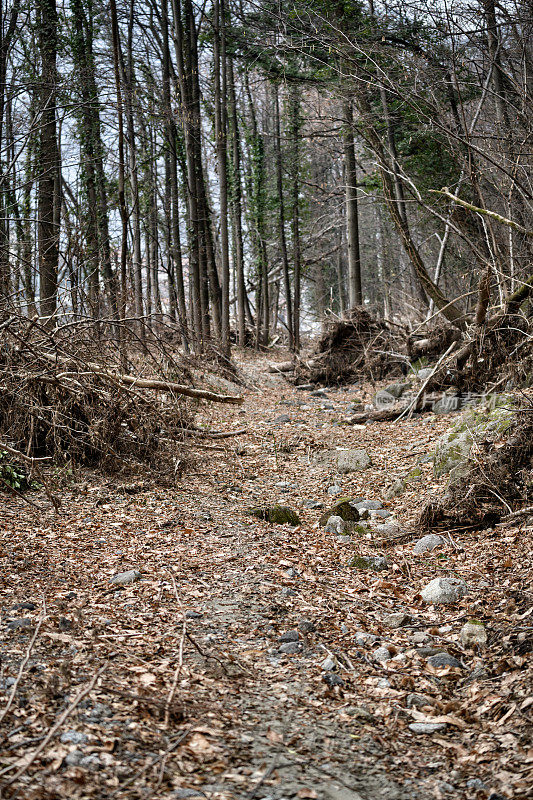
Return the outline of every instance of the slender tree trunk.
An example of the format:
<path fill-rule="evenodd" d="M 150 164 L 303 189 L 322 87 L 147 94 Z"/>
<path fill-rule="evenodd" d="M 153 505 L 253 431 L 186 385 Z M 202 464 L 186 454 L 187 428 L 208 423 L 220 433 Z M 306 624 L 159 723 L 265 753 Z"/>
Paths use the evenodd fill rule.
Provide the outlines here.
<path fill-rule="evenodd" d="M 232 171 L 232 191 L 231 206 L 233 223 L 236 279 L 237 287 L 237 337 L 240 345 L 244 346 L 246 342 L 246 293 L 244 269 L 244 252 L 242 226 L 242 196 L 241 173 L 241 154 L 233 62 L 230 56 L 227 60 L 228 87 L 230 108 Z"/>
<path fill-rule="evenodd" d="M 348 295 L 350 308 L 362 304 L 361 263 L 360 255 L 359 234 L 358 207 L 357 173 L 353 131 L 353 112 L 351 102 L 345 101 L 343 105 L 343 122 L 344 163 L 346 202 L 346 234 L 348 250 Z"/>
<path fill-rule="evenodd" d="M 300 99 L 297 87 L 292 87 L 290 101 L 291 139 L 291 174 L 292 214 L 291 222 L 292 226 L 293 258 L 293 345 L 295 352 L 300 352 L 300 317 L 301 295 L 301 255 L 300 232 L 300 205 L 299 201 L 300 185 L 299 163 L 300 155 Z"/>
<path fill-rule="evenodd" d="M 291 292 L 290 276 L 285 229 L 285 212 L 283 178 L 280 113 L 279 102 L 279 89 L 277 84 L 273 84 L 274 124 L 274 141 L 276 168 L 276 180 L 278 215 L 278 232 L 282 266 L 286 311 L 286 319 L 289 341 L 289 349 L 294 350 L 295 344 L 294 339 L 293 310 Z"/>

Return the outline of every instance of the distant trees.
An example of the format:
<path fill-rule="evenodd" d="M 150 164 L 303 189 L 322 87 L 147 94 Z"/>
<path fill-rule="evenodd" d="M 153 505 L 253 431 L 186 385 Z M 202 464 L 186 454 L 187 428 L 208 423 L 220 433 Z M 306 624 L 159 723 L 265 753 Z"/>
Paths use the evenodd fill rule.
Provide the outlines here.
<path fill-rule="evenodd" d="M 213 345 L 228 357 L 231 342 L 266 344 L 278 334 L 297 352 L 303 331 L 318 323 L 327 308 L 339 314 L 349 305 L 366 304 L 377 314 L 414 322 L 438 312 L 455 326 L 482 325 L 490 309 L 525 303 L 531 291 L 532 236 L 533 194 L 530 143 L 533 119 L 533 20 L 529 2 L 454 0 L 449 8 L 418 2 L 365 2 L 211 0 L 200 9 L 189 0 L 119 0 L 68 0 L 59 14 L 54 0 L 10 0 L 0 23 L 0 290 L 5 302 L 53 321 L 72 316 L 137 320 L 141 337 L 166 319 L 184 348 L 200 351 Z"/>

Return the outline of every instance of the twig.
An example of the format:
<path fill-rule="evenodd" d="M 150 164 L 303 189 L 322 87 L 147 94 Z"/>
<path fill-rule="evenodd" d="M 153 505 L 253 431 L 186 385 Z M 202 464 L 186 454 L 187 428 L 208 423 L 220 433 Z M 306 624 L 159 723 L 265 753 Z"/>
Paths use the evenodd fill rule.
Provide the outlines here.
<path fill-rule="evenodd" d="M 529 506 L 524 508 L 514 511 L 501 518 L 501 521 L 505 521 L 510 519 L 529 514 L 533 514 L 533 506 Z"/>
<path fill-rule="evenodd" d="M 15 768 L 17 764 L 22 760 L 23 764 L 13 777 L 6 782 L 2 784 L 0 788 L 4 788 L 11 785 L 22 777 L 36 759 L 42 752 L 61 726 L 76 708 L 79 704 L 93 689 L 98 679 L 107 667 L 107 661 L 93 676 L 87 686 L 79 692 L 74 699 L 69 705 L 60 715 L 55 723 L 49 730 L 41 744 L 34 750 L 29 757 L 24 757 L 17 762 L 9 765 L 0 771 L 0 777 Z"/>
<path fill-rule="evenodd" d="M 0 724 L 2 723 L 9 711 L 19 685 L 24 670 L 30 658 L 31 653 L 36 640 L 43 622 L 46 616 L 42 615 L 39 619 L 31 640 L 26 651 L 26 653 L 20 665 L 19 670 L 5 708 L 0 714 Z"/>

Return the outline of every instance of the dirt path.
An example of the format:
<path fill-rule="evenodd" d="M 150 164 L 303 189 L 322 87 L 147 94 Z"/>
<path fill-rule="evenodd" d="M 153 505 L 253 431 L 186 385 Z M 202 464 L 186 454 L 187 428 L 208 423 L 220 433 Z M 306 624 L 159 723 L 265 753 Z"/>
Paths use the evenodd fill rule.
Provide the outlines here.
<path fill-rule="evenodd" d="M 339 482 L 343 494 L 379 501 L 395 477 L 419 465 L 421 474 L 402 496 L 384 505 L 406 529 L 429 491 L 439 489 L 424 458 L 451 418 L 427 415 L 419 420 L 354 429 L 340 424 L 347 404 L 365 398 L 361 388 L 328 392 L 328 398 L 313 398 L 276 380 L 247 393 L 244 411 L 223 409 L 205 419 L 210 426 L 228 429 L 248 425 L 247 435 L 207 445 L 174 490 L 143 487 L 91 480 L 63 489 L 63 512 L 57 519 L 11 500 L 4 506 L 1 559 L 3 620 L 1 625 L 4 708 L 45 602 L 47 616 L 37 634 L 10 709 L 4 720 L 0 780 L 9 781 L 20 770 L 27 770 L 2 795 L 30 798 L 184 798 L 199 795 L 218 800 L 295 797 L 340 800 L 397 800 L 436 797 L 524 796 L 528 776 L 526 674 L 529 591 L 522 564 L 508 562 L 509 546 L 518 550 L 523 534 L 518 527 L 451 538 L 434 555 L 414 556 L 411 541 L 379 552 L 363 539 L 343 540 L 316 527 L 321 510 L 307 506 L 331 502 L 328 487 Z M 427 607 L 418 592 L 429 579 L 446 573 L 465 577 L 472 593 L 453 607 Z M 373 464 L 366 470 L 341 476 L 311 458 L 314 451 L 341 446 L 367 449 Z M 457 638 L 462 623 L 472 615 L 491 622 L 490 649 L 484 653 L 462 650 Z M 303 522 L 298 528 L 262 523 L 247 514 L 250 506 L 281 502 L 299 511 Z M 21 760 L 39 748 L 50 727 L 102 666 L 106 665 L 93 690 L 75 708 L 30 766 Z M 354 555 L 384 552 L 390 567 L 381 573 L 346 566 Z M 433 669 L 427 662 L 429 649 L 449 652 L 461 660 L 461 668 Z M 437 733 L 417 735 L 408 725 L 431 718 L 443 721 Z M 122 587 L 110 586 L 111 576 L 136 569 L 142 577 Z M 402 628 L 390 629 L 386 617 L 393 611 L 411 615 Z M 382 663 L 374 657 L 378 647 L 389 646 L 390 659 Z M 293 654 L 282 652 L 283 639 L 297 638 Z M 258 383 L 264 365 L 251 363 L 247 368 Z M 36 609 L 13 609 L 14 604 L 30 602 Z"/>

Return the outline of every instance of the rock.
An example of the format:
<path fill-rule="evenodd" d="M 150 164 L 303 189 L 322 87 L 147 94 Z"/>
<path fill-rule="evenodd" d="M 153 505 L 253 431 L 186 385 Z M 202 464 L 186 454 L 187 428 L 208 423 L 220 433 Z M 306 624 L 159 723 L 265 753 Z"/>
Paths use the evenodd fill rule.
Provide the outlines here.
<path fill-rule="evenodd" d="M 356 503 L 355 506 L 358 511 L 365 510 L 378 510 L 382 508 L 382 504 L 380 501 L 370 500 L 364 500 Z"/>
<path fill-rule="evenodd" d="M 331 496 L 337 496 L 342 493 L 342 489 L 339 485 L 335 484 L 336 485 L 329 486 L 327 490 L 327 493 Z"/>
<path fill-rule="evenodd" d="M 373 509 L 371 512 L 371 516 L 379 518 L 386 519 L 392 516 L 391 512 L 385 509 Z"/>
<path fill-rule="evenodd" d="M 392 656 L 388 648 L 383 645 L 376 650 L 372 653 L 374 659 L 382 663 L 386 662 L 392 658 Z"/>
<path fill-rule="evenodd" d="M 326 672 L 322 677 L 323 681 L 324 681 L 330 689 L 336 686 L 344 686 L 345 682 L 334 672 Z"/>
<path fill-rule="evenodd" d="M 194 789 L 184 788 L 179 788 L 181 789 L 174 790 L 169 797 L 173 798 L 173 800 L 188 800 L 188 798 L 199 797 L 203 797 L 204 793 L 200 791 Z"/>
<path fill-rule="evenodd" d="M 84 755 L 80 750 L 75 750 L 66 755 L 65 762 L 67 766 L 75 766 L 86 769 L 93 770 L 99 769 L 103 764 L 97 754 Z"/>
<path fill-rule="evenodd" d="M 299 636 L 298 631 L 292 630 L 282 634 L 279 638 L 279 642 L 282 643 L 295 642 L 299 641 Z"/>
<path fill-rule="evenodd" d="M 401 529 L 396 523 L 390 522 L 388 523 L 378 524 L 374 525 L 374 531 L 384 538 L 387 537 L 393 537 L 397 536 L 401 534 Z"/>
<path fill-rule="evenodd" d="M 379 410 L 384 410 L 389 408 L 395 405 L 397 398 L 385 389 L 381 389 L 375 394 L 373 398 L 373 405 Z"/>
<path fill-rule="evenodd" d="M 467 789 L 480 790 L 486 790 L 486 785 L 481 779 L 477 778 L 474 778 L 467 780 L 466 785 Z"/>
<path fill-rule="evenodd" d="M 300 652 L 301 646 L 299 642 L 295 641 L 291 641 L 283 644 L 279 647 L 279 652 L 285 654 L 295 654 Z"/>
<path fill-rule="evenodd" d="M 386 678 L 380 678 L 377 683 L 377 687 L 379 688 L 386 689 L 391 688 L 391 682 Z"/>
<path fill-rule="evenodd" d="M 302 504 L 303 509 L 304 508 L 311 509 L 319 509 L 323 508 L 324 504 L 322 502 L 310 500 L 305 500 Z"/>
<path fill-rule="evenodd" d="M 387 501 L 404 493 L 406 486 L 404 480 L 396 479 L 391 485 L 384 493 L 384 496 Z"/>
<path fill-rule="evenodd" d="M 330 671 L 335 670 L 336 666 L 336 662 L 334 658 L 330 656 L 328 656 L 322 663 L 321 665 L 321 669 L 325 671 Z"/>
<path fill-rule="evenodd" d="M 424 536 L 415 543 L 413 550 L 414 554 L 421 554 L 426 552 L 430 552 L 434 549 L 445 542 L 439 535 L 435 534 L 429 534 Z"/>
<path fill-rule="evenodd" d="M 111 584 L 122 586 L 130 584 L 141 579 L 142 576 L 140 572 L 136 570 L 131 570 L 118 574 L 109 580 Z"/>
<path fill-rule="evenodd" d="M 416 652 L 420 657 L 427 658 L 443 652 L 443 651 L 436 648 L 432 646 L 422 646 L 417 649 Z"/>
<path fill-rule="evenodd" d="M 365 449 L 353 449 L 349 450 L 340 450 L 337 457 L 337 468 L 340 474 L 345 474 L 366 469 L 371 465 L 371 459 Z"/>
<path fill-rule="evenodd" d="M 249 513 L 253 516 L 273 524 L 289 524 L 293 526 L 298 526 L 301 522 L 299 515 L 289 507 L 280 505 L 275 505 L 270 507 L 256 507 L 249 510 Z"/>
<path fill-rule="evenodd" d="M 384 556 L 374 555 L 370 555 L 366 556 L 354 556 L 347 565 L 357 569 L 370 569 L 375 571 L 379 571 L 389 569 L 389 564 L 387 560 Z"/>
<path fill-rule="evenodd" d="M 36 609 L 36 605 L 32 602 L 23 602 L 13 605 L 12 610 L 15 611 L 25 610 L 29 611 L 33 611 Z"/>
<path fill-rule="evenodd" d="M 273 424 L 278 425 L 289 423 L 291 420 L 290 416 L 286 414 L 282 414 L 273 420 Z"/>
<path fill-rule="evenodd" d="M 203 615 L 201 612 L 197 612 L 193 610 L 190 610 L 186 611 L 185 616 L 188 619 L 199 619 L 203 617 Z"/>
<path fill-rule="evenodd" d="M 494 441 L 502 435 L 511 423 L 515 411 L 513 399 L 502 395 L 498 400 L 498 406 L 490 410 L 470 409 L 463 414 L 460 420 L 441 437 L 437 444 L 434 457 L 434 471 L 436 478 L 449 473 L 451 484 L 467 472 L 467 461 L 474 442 L 489 441 Z"/>
<path fill-rule="evenodd" d="M 87 743 L 88 739 L 87 735 L 78 731 L 70 730 L 71 731 L 66 731 L 61 735 L 60 740 L 62 744 L 70 744 L 81 745 Z"/>
<path fill-rule="evenodd" d="M 427 706 L 434 706 L 435 702 L 432 698 L 421 695 L 414 693 L 412 693 L 407 696 L 406 700 L 406 704 L 407 708 L 415 708 L 419 709 L 423 708 Z"/>
<path fill-rule="evenodd" d="M 100 703 L 96 703 L 88 712 L 85 716 L 85 720 L 92 722 L 99 722 L 102 720 L 113 716 L 113 711 L 108 705 Z"/>
<path fill-rule="evenodd" d="M 396 629 L 404 626 L 409 624 L 413 621 L 411 616 L 409 614 L 402 612 L 395 612 L 385 616 L 382 620 L 383 624 L 391 628 Z"/>
<path fill-rule="evenodd" d="M 324 389 L 318 389 L 310 392 L 310 397 L 312 397 L 327 398 L 328 396 L 327 391 Z"/>
<path fill-rule="evenodd" d="M 432 734 L 446 729 L 446 723 L 416 722 L 410 724 L 408 726 L 411 731 L 417 734 Z"/>
<path fill-rule="evenodd" d="M 448 604 L 456 602 L 468 593 L 468 588 L 466 584 L 462 579 L 453 577 L 438 577 L 433 580 L 421 591 L 421 595 L 424 601 L 428 603 L 439 603 Z"/>
<path fill-rule="evenodd" d="M 331 516 L 340 517 L 345 522 L 359 520 L 359 513 L 356 507 L 346 498 L 342 498 L 333 505 L 332 507 L 322 514 L 319 520 L 319 525 L 323 528 L 327 523 Z"/>
<path fill-rule="evenodd" d="M 455 658 L 447 653 L 438 653 L 431 656 L 427 659 L 427 663 L 434 668 L 446 668 L 444 667 L 463 668 L 460 662 Z"/>
<path fill-rule="evenodd" d="M 298 622 L 298 627 L 301 632 L 305 634 L 312 633 L 316 630 L 315 624 L 308 620 L 303 619 Z"/>
<path fill-rule="evenodd" d="M 355 633 L 355 643 L 361 646 L 369 646 L 380 639 L 380 638 L 376 635 L 362 631 Z"/>
<path fill-rule="evenodd" d="M 32 620 L 29 618 L 22 618 L 15 620 L 13 620 L 7 623 L 7 628 L 10 630 L 19 630 L 28 629 L 32 627 Z"/>
<path fill-rule="evenodd" d="M 476 620 L 470 620 L 464 624 L 460 632 L 460 640 L 463 647 L 485 646 L 487 642 L 487 634 L 484 625 L 480 622 Z"/>
<path fill-rule="evenodd" d="M 424 631 L 417 631 L 413 633 L 412 638 L 413 643 L 418 644 L 420 644 L 425 642 L 429 639 L 429 635 Z"/>
<path fill-rule="evenodd" d="M 329 517 L 324 529 L 325 533 L 340 534 L 344 534 L 346 527 L 346 522 L 339 516 L 334 515 L 334 516 Z"/>

